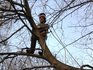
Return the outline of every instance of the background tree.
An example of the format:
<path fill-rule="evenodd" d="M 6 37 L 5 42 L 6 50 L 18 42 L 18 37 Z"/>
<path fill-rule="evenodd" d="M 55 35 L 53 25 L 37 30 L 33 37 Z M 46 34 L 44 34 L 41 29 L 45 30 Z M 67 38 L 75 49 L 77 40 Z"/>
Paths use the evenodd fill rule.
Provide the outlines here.
<path fill-rule="evenodd" d="M 92 65 L 91 61 L 93 60 L 92 55 L 93 50 L 91 46 L 92 46 L 92 32 L 93 34 L 92 27 L 92 4 L 93 0 L 50 0 L 52 1 L 48 0 L 0 0 L 0 43 L 0 51 L 1 49 L 0 57 L 1 69 L 10 70 L 16 69 L 18 70 L 20 69 L 27 70 L 43 68 L 47 70 L 47 68 L 53 69 L 50 67 L 52 67 L 57 70 L 79 70 L 84 66 L 86 66 L 91 68 L 93 68 L 88 65 L 83 65 L 89 62 Z M 38 18 L 38 14 L 40 13 L 42 12 L 46 13 L 47 17 L 47 22 L 50 26 L 50 33 L 48 34 L 48 38 L 47 42 L 42 41 L 42 37 L 38 31 L 37 27 L 35 26 L 39 23 Z M 25 51 L 24 49 L 22 52 L 22 48 L 29 48 L 31 43 L 30 38 L 33 32 L 32 31 L 32 27 L 35 31 L 34 33 L 39 39 L 39 43 L 37 47 L 41 47 L 44 51 L 44 56 L 37 55 L 38 49 L 35 54 L 29 54 L 23 51 Z M 38 65 L 42 65 L 43 66 L 38 66 Z M 39 58 L 41 59 L 36 59 Z M 44 64 L 43 62 L 44 60 Z"/>

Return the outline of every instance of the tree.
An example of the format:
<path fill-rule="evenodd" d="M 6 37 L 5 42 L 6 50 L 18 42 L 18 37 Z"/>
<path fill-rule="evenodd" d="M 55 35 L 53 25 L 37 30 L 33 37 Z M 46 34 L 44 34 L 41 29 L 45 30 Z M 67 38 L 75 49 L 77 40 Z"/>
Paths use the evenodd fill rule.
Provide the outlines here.
<path fill-rule="evenodd" d="M 49 17 L 48 17 L 51 29 L 50 30 L 51 35 L 54 29 L 54 33 L 55 31 L 54 27 L 58 25 L 61 26 L 62 26 L 62 21 L 67 17 L 70 15 L 74 15 L 72 14 L 77 11 L 83 7 L 83 8 L 87 8 L 88 11 L 86 12 L 90 12 L 89 11 L 88 9 L 91 8 L 92 5 L 91 5 L 93 1 L 91 0 L 83 0 L 85 1 L 77 0 L 68 0 L 70 1 L 65 0 L 59 1 L 55 0 L 51 1 L 47 0 L 42 1 L 44 0 L 1 0 L 0 3 L 0 17 L 2 21 L 0 23 L 1 32 L 4 32 L 1 35 L 1 37 L 6 37 L 3 39 L 1 39 L 0 44 L 2 44 L 1 47 L 8 48 L 6 53 L 6 51 L 4 50 L 1 51 L 0 55 L 2 55 L 1 59 L 1 63 L 2 63 L 7 59 L 9 58 L 13 60 L 13 59 L 18 57 L 19 55 L 22 56 L 30 56 L 43 59 L 49 62 L 50 64 L 50 66 L 43 66 L 45 67 L 52 67 L 56 69 L 57 70 L 80 70 L 81 65 L 79 68 L 68 65 L 60 61 L 54 56 L 53 55 L 49 49 L 49 48 L 45 41 L 44 42 L 41 35 L 40 37 L 40 34 L 36 26 L 37 21 L 36 20 L 37 13 L 35 9 L 37 9 L 38 13 L 41 10 L 43 10 L 47 15 L 47 12 Z M 42 56 L 35 54 L 31 54 L 25 53 L 22 51 L 18 51 L 18 49 L 21 49 L 29 46 L 27 45 L 30 45 L 30 42 L 27 42 L 28 40 L 30 41 L 30 38 L 31 34 L 34 34 L 39 38 L 38 43 L 39 41 L 40 46 L 44 51 L 44 55 Z M 88 32 L 90 33 L 86 33 L 79 38 L 68 44 L 66 46 L 62 45 L 65 50 L 68 52 L 70 52 L 65 48 L 68 46 L 73 44 L 78 41 L 81 41 L 82 37 L 83 39 L 85 38 L 93 33 L 93 31 Z M 73 27 L 85 27 L 92 26 L 92 24 L 85 24 L 84 26 L 80 24 L 77 24 L 80 26 L 70 26 Z M 17 46 L 13 47 L 14 46 L 9 44 L 11 43 L 12 44 L 20 43 Z M 33 33 L 31 29 L 33 28 L 36 31 Z M 56 9 L 55 7 L 56 6 L 50 7 L 55 4 L 57 5 Z M 59 42 L 62 44 L 62 43 L 58 36 Z M 17 52 L 11 52 L 15 50 L 17 50 Z M 90 18 L 91 16 L 90 17 L 86 17 L 86 22 L 87 18 Z M 53 4 L 49 2 L 54 2 Z M 87 49 L 93 49 L 91 48 L 87 47 L 89 48 Z M 29 68 L 24 68 L 25 70 Z M 44 67 L 42 66 L 41 66 L 42 69 Z M 88 38 L 90 39 L 93 37 Z M 48 4 L 50 3 L 51 5 Z M 39 8 L 40 10 L 38 10 Z M 37 68 L 39 68 L 38 66 Z M 41 6 L 43 7 L 40 7 Z"/>

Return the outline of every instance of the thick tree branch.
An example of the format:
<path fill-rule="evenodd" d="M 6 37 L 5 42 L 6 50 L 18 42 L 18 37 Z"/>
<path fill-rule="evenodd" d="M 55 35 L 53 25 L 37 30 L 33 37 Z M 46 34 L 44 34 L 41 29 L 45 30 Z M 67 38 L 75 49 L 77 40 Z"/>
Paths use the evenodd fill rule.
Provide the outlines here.
<path fill-rule="evenodd" d="M 24 0 L 25 13 L 26 17 L 28 20 L 31 26 L 34 30 L 38 28 L 37 27 L 35 23 L 31 14 L 31 9 L 30 11 L 29 5 L 27 0 Z"/>
<path fill-rule="evenodd" d="M 4 53 L 0 53 L 1 56 L 5 55 L 10 56 L 10 55 L 21 56 L 30 56 L 34 57 L 41 58 L 46 60 L 47 59 L 42 56 L 35 54 L 31 54 L 20 51 L 17 52 L 12 52 L 8 53 L 10 52 Z"/>
<path fill-rule="evenodd" d="M 25 23 L 21 17 L 21 15 L 18 12 L 15 7 L 11 0 L 8 0 L 8 2 L 10 2 L 10 3 L 13 7 L 15 11 L 15 13 L 17 14 L 22 23 L 25 25 L 26 28 L 32 33 L 31 29 Z M 23 12 L 25 12 L 23 11 Z M 25 13 L 24 13 L 25 14 Z M 26 16 L 26 15 L 25 16 Z"/>

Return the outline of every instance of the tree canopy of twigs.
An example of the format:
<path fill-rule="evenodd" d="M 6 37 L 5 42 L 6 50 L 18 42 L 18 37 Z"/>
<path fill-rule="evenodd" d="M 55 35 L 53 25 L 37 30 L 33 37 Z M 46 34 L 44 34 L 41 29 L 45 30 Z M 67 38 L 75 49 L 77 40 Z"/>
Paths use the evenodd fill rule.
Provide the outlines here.
<path fill-rule="evenodd" d="M 93 63 L 87 64 L 84 63 L 91 62 L 93 59 L 93 47 L 92 49 L 93 43 L 93 31 L 92 27 L 93 23 L 93 14 L 92 16 L 93 8 L 93 0 L 0 0 L 0 66 L 1 70 L 31 70 L 33 69 L 44 70 L 85 70 L 87 69 L 83 67 L 89 67 L 87 68 L 93 69 L 93 67 L 91 66 Z M 47 19 L 47 25 L 48 23 L 50 27 L 49 30 L 48 37 L 47 41 L 44 41 L 41 36 L 39 30 L 38 32 L 37 24 L 39 24 L 38 15 L 40 13 L 42 13 L 43 11 L 46 15 Z M 32 34 L 33 34 L 38 37 L 37 50 L 36 48 L 35 54 L 30 54 L 26 52 L 26 49 L 30 47 L 31 42 L 30 38 L 31 39 Z M 38 52 L 40 49 L 44 50 L 44 55 L 42 56 L 38 55 Z M 31 32 L 33 28 L 35 32 Z"/>

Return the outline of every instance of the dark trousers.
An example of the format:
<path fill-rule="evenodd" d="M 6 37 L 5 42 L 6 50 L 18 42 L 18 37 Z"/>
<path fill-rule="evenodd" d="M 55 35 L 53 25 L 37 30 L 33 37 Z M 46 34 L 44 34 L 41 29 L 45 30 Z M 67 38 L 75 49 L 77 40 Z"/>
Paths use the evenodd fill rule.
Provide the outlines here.
<path fill-rule="evenodd" d="M 36 42 L 38 39 L 36 36 L 32 34 L 31 41 L 30 53 L 31 52 L 33 54 L 35 50 Z"/>
<path fill-rule="evenodd" d="M 39 38 L 34 35 L 33 34 L 31 38 L 31 42 L 30 53 L 32 53 L 33 54 L 35 50 L 36 42 L 38 39 Z M 45 37 L 43 37 L 43 38 L 45 42 Z"/>
<path fill-rule="evenodd" d="M 33 54 L 35 50 L 36 42 L 38 39 L 38 37 L 37 37 L 33 34 L 32 33 L 31 42 L 30 52 Z M 48 39 L 47 38 L 46 34 L 47 36 L 46 29 L 44 28 L 39 28 L 40 33 L 44 41 L 46 40 L 44 39 Z M 32 30 L 33 32 L 35 31 L 33 30 Z M 48 29 L 47 28 L 47 30 L 48 30 Z"/>

